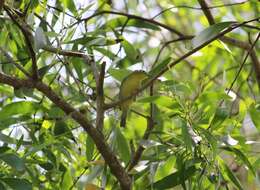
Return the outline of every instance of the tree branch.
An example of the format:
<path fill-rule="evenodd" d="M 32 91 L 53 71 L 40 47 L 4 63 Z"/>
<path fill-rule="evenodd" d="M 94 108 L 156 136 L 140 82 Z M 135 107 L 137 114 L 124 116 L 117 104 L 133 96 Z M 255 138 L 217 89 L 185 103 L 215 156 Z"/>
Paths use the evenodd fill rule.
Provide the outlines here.
<path fill-rule="evenodd" d="M 116 157 L 105 141 L 103 135 L 97 129 L 93 127 L 83 114 L 82 114 L 75 109 L 69 104 L 61 98 L 48 86 L 40 81 L 34 81 L 29 79 L 25 80 L 23 79 L 19 79 L 0 73 L 0 83 L 6 84 L 14 87 L 15 88 L 24 87 L 31 88 L 35 88 L 41 92 L 45 95 L 54 103 L 63 110 L 66 114 L 71 116 L 74 120 L 80 124 L 87 133 L 88 133 L 95 143 L 97 148 L 110 168 L 112 173 L 116 177 L 120 184 L 122 189 L 127 190 L 131 190 L 131 179 L 125 171 Z"/>
<path fill-rule="evenodd" d="M 96 124 L 96 128 L 101 132 L 102 132 L 104 123 L 104 107 L 103 109 L 104 101 L 104 95 L 103 86 L 104 82 L 105 70 L 106 62 L 103 62 L 101 65 L 101 69 L 98 80 L 97 87 L 97 100 L 96 98 L 97 106 L 97 111 Z"/>
<path fill-rule="evenodd" d="M 82 57 L 87 56 L 82 52 L 73 51 L 67 50 L 61 50 L 63 49 L 53 47 L 48 45 L 49 46 L 44 46 L 42 49 L 46 51 L 54 53 L 65 56 L 79 57 L 84 58 Z M 89 57 L 88 59 L 90 59 Z"/>

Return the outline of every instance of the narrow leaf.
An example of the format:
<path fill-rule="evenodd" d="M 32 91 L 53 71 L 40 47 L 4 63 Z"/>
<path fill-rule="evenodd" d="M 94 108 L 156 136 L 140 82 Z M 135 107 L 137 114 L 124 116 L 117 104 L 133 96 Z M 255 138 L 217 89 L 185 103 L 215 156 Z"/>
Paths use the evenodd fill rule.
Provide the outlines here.
<path fill-rule="evenodd" d="M 221 146 L 221 149 L 231 152 L 235 153 L 244 163 L 250 170 L 253 174 L 254 175 L 256 175 L 254 168 L 251 163 L 250 163 L 248 159 L 244 154 L 243 152 L 236 148 L 227 146 L 223 146 L 222 148 Z"/>
<path fill-rule="evenodd" d="M 259 132 L 260 130 L 260 118 L 259 120 L 260 111 L 254 107 L 252 106 L 250 106 L 249 111 L 251 118 L 255 126 L 258 130 Z"/>
<path fill-rule="evenodd" d="M 94 147 L 94 143 L 90 136 L 87 136 L 86 143 L 86 156 L 88 161 L 91 161 L 93 156 L 95 145 Z"/>
<path fill-rule="evenodd" d="M 1 111 L 0 112 L 0 121 L 3 120 L 4 120 L 12 116 L 17 115 L 33 114 L 34 113 L 40 108 L 40 105 L 38 103 L 30 101 L 21 101 L 17 102 L 11 103 L 3 107 Z"/>
<path fill-rule="evenodd" d="M 186 169 L 175 172 L 156 182 L 151 185 L 154 189 L 159 189 L 161 190 L 174 187 L 183 183 L 189 178 L 193 176 L 197 170 L 195 166 L 193 165 Z"/>
<path fill-rule="evenodd" d="M 129 161 L 130 157 L 130 149 L 128 143 L 128 142 L 124 136 L 121 132 L 119 128 L 116 128 L 116 135 L 117 149 L 120 156 L 125 163 L 127 163 Z"/>
<path fill-rule="evenodd" d="M 117 28 L 125 26 L 131 26 L 139 28 L 144 28 L 154 30 L 160 30 L 160 28 L 154 24 L 149 23 L 141 20 L 135 19 L 129 19 L 125 17 L 117 17 L 119 18 L 112 19 L 106 22 L 107 23 L 100 28 Z"/>
<path fill-rule="evenodd" d="M 149 74 L 152 78 L 153 77 L 159 73 L 164 69 L 166 68 L 169 63 L 170 63 L 171 59 L 169 56 L 168 58 L 167 58 L 160 63 L 149 72 Z"/>
<path fill-rule="evenodd" d="M 193 38 L 192 43 L 194 47 L 195 48 L 210 40 L 216 36 L 223 30 L 236 22 L 224 22 L 218 23 L 214 25 L 212 25 L 201 32 L 196 36 Z"/>
<path fill-rule="evenodd" d="M 228 177 L 234 184 L 239 190 L 243 190 L 244 189 L 237 178 L 230 169 L 225 163 L 223 163 L 224 169 L 225 170 Z"/>

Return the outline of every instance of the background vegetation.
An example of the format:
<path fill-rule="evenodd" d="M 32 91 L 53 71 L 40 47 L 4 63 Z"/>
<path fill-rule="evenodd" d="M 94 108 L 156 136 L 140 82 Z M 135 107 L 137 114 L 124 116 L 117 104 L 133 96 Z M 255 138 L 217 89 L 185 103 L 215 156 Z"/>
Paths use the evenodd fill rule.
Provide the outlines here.
<path fill-rule="evenodd" d="M 25 1 L 0 0 L 0 7 L 0 189 L 28 190 L 33 189 L 60 189 L 64 190 L 77 189 L 125 189 L 234 189 L 259 189 L 260 153 L 259 148 L 260 112 L 259 99 L 260 78 L 259 47 L 259 4 L 257 0 L 240 1 L 218 0 L 214 1 L 198 0 L 151 0 L 147 1 L 141 0 L 74 1 L 70 0 L 42 1 Z M 133 70 L 144 70 L 149 74 L 149 78 L 138 92 L 137 99 L 128 115 L 126 128 L 119 128 L 120 114 L 118 94 L 121 81 Z"/>

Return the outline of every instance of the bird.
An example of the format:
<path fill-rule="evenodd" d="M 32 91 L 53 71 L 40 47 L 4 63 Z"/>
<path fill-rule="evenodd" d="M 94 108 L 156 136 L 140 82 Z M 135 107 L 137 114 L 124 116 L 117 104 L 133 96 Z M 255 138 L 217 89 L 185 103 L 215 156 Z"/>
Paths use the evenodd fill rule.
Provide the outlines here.
<path fill-rule="evenodd" d="M 120 86 L 119 99 L 122 100 L 123 100 L 128 97 L 131 96 L 137 92 L 137 91 L 141 86 L 143 81 L 148 78 L 148 74 L 145 71 L 141 70 L 136 70 L 131 73 L 124 78 Z M 131 98 L 124 101 L 120 104 L 120 107 L 122 111 L 121 119 L 120 124 L 121 127 L 125 127 L 126 125 L 126 119 L 129 107 L 135 99 L 135 97 L 131 97 Z"/>

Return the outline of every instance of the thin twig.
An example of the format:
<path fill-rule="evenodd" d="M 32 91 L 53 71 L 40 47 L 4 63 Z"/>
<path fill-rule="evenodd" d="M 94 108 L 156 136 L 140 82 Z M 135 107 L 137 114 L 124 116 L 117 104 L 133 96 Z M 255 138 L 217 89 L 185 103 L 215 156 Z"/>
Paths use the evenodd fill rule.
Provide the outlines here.
<path fill-rule="evenodd" d="M 101 11 L 96 13 L 86 18 L 84 18 L 78 21 L 72 25 L 71 26 L 71 27 L 84 21 L 85 22 L 86 22 L 95 17 L 100 15 L 107 14 L 111 14 L 123 16 L 127 17 L 129 19 L 135 19 L 150 23 L 156 25 L 154 26 L 159 26 L 169 31 L 174 33 L 179 36 L 186 36 L 177 30 L 165 24 L 164 24 L 152 19 L 146 18 L 139 16 L 131 14 L 119 12 L 111 11 Z"/>
<path fill-rule="evenodd" d="M 166 12 L 172 9 L 180 8 L 184 8 L 196 10 L 202 10 L 202 8 L 200 7 L 194 7 L 186 5 L 175 5 L 177 6 L 173 6 L 163 10 L 155 15 L 156 16 L 152 17 L 153 19 L 157 17 L 165 12 Z M 237 5 L 241 5 L 250 1 L 245 1 L 243 2 L 235 3 L 231 3 L 219 5 L 207 7 L 207 9 L 212 9 L 224 7 L 234 6 Z"/>

